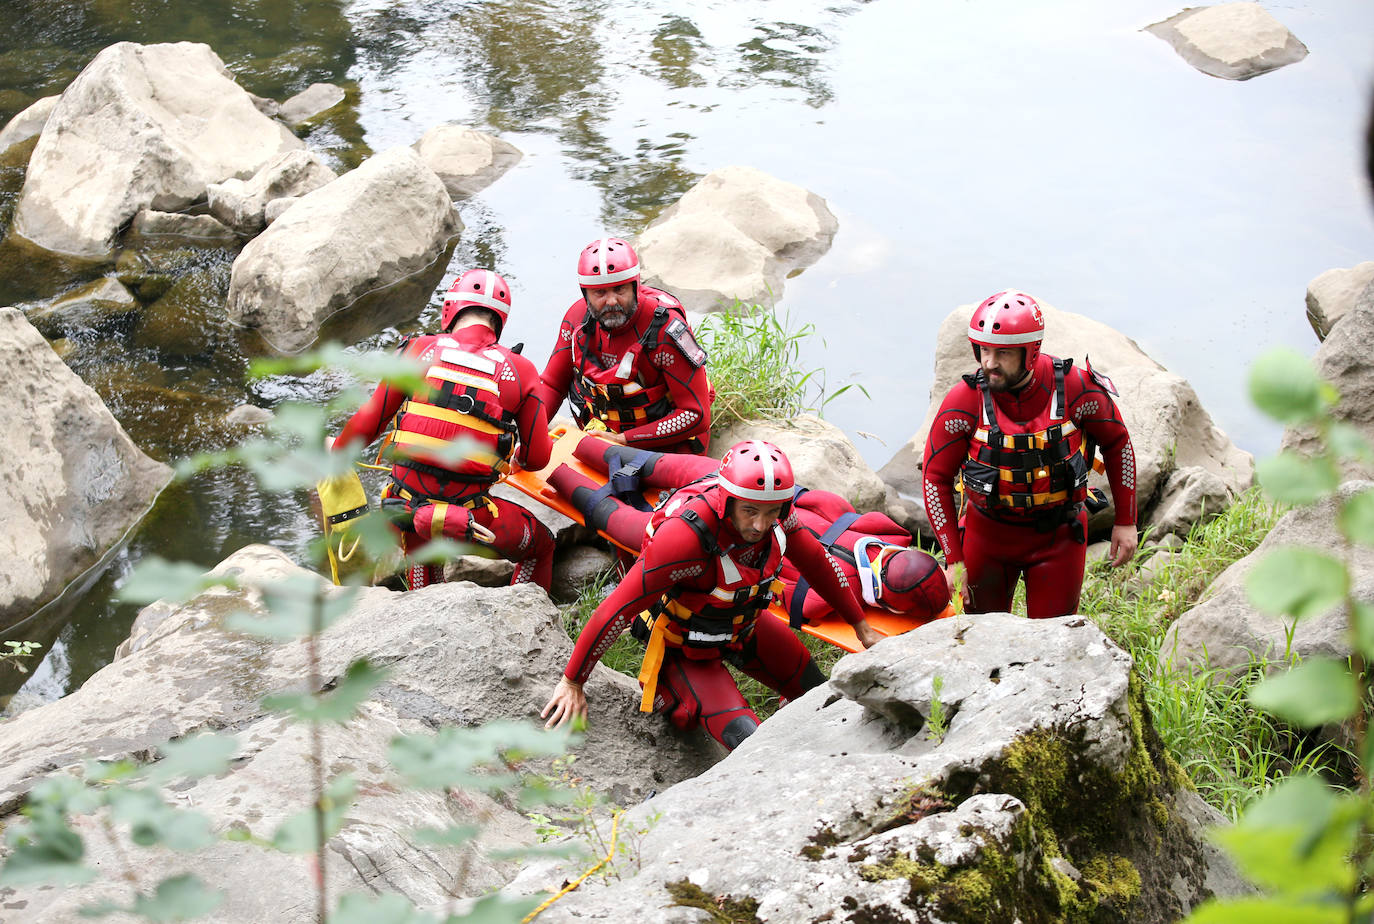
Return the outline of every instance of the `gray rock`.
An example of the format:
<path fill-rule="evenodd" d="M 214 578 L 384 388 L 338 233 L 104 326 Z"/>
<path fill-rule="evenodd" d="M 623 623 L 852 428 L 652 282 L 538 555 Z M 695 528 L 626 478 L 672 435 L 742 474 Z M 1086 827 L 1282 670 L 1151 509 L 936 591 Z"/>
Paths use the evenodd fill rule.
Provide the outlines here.
<path fill-rule="evenodd" d="M 712 311 L 727 307 L 736 298 L 747 304 L 771 305 L 782 296 L 785 278 L 811 264 L 828 251 L 839 224 L 823 199 L 811 192 L 750 167 L 732 166 L 715 170 L 700 180 L 646 229 L 636 242 L 646 282 L 674 293 L 690 311 Z"/>
<path fill-rule="evenodd" d="M 842 431 L 829 422 L 810 414 L 780 422 L 744 421 L 730 426 L 712 439 L 712 451 L 719 458 L 734 444 L 747 439 L 761 439 L 774 443 L 788 456 L 797 483 L 811 489 L 823 489 L 843 496 L 859 511 L 884 510 L 887 506 L 887 487 L 867 465 L 854 445 Z"/>
<path fill-rule="evenodd" d="M 1178 666 L 1213 667 L 1243 672 L 1254 660 L 1271 661 L 1270 670 L 1281 669 L 1289 652 L 1304 658 L 1316 656 L 1343 658 L 1349 655 L 1348 624 L 1342 607 L 1297 622 L 1260 612 L 1251 603 L 1245 587 L 1246 577 L 1259 559 L 1275 548 L 1298 545 L 1319 549 L 1340 549 L 1346 544 L 1333 522 L 1338 500 L 1333 497 L 1317 505 L 1297 508 L 1284 515 L 1254 552 L 1227 568 L 1209 587 L 1204 602 L 1181 615 L 1167 633 L 1161 647 L 1162 659 Z M 1374 548 L 1353 545 L 1346 554 L 1354 599 L 1374 603 Z M 1371 481 L 1353 481 L 1343 484 L 1337 498 L 1345 498 L 1374 487 Z"/>
<path fill-rule="evenodd" d="M 585 545 L 576 545 L 559 553 L 555 559 L 550 597 L 559 602 L 570 602 L 576 599 L 583 589 L 595 583 L 615 565 L 616 559 L 613 554 L 603 549 Z"/>
<path fill-rule="evenodd" d="M 37 138 L 41 133 L 58 101 L 60 96 L 48 96 L 40 99 L 17 114 L 0 130 L 0 158 L 14 146 Z"/>
<path fill-rule="evenodd" d="M 201 247 L 236 246 L 240 243 L 240 238 L 234 231 L 209 215 L 191 215 L 150 210 L 142 210 L 135 216 L 131 229 L 133 235 L 143 243 L 158 246 L 197 246 Z"/>
<path fill-rule="evenodd" d="M 289 125 L 296 126 L 307 122 L 344 101 L 346 94 L 343 88 L 329 83 L 313 83 L 306 89 L 282 102 L 279 108 L 278 117 Z"/>
<path fill-rule="evenodd" d="M 424 161 L 444 182 L 453 199 L 464 199 L 474 195 L 493 183 L 523 158 L 522 152 L 510 143 L 487 133 L 457 125 L 441 125 L 425 133 L 413 146 Z"/>
<path fill-rule="evenodd" d="M 558 543 L 563 544 L 575 538 L 583 535 L 581 525 L 553 509 L 536 501 L 505 482 L 501 482 L 493 486 L 490 493 L 494 496 L 516 503 L 528 510 L 545 526 L 549 529 Z"/>
<path fill-rule="evenodd" d="M 78 331 L 98 330 L 136 311 L 139 306 L 133 295 L 117 278 L 104 277 L 64 295 L 47 304 L 31 309 L 26 319 L 48 339 L 57 339 Z"/>
<path fill-rule="evenodd" d="M 426 734 L 449 726 L 471 727 L 498 719 L 534 719 L 572 648 L 544 594 L 532 585 L 487 590 L 470 584 L 443 584 L 404 594 L 373 588 L 361 590 L 351 608 L 319 641 L 320 685 L 333 685 L 357 656 L 388 666 L 391 675 L 347 726 L 328 726 L 323 735 L 323 759 L 330 775 L 348 772 L 359 782 L 359 793 L 339 833 L 328 842 L 331 891 L 397 892 L 422 907 L 437 910 L 455 898 L 480 895 L 513 877 L 520 864 L 491 857 L 498 849 L 535 844 L 535 833 L 508 788 L 493 798 L 471 790 L 444 792 L 398 789 L 386 755 L 389 742 L 399 734 Z M 8 756 L 0 773 L 0 821 L 11 822 L 21 796 L 41 776 L 78 764 L 84 756 L 145 757 L 159 742 L 207 727 L 231 729 L 240 741 L 239 758 L 224 775 L 177 787 L 171 798 L 209 816 L 217 833 L 239 826 L 263 838 L 311 801 L 309 745 L 304 728 L 263 711 L 258 698 L 277 689 L 302 690 L 309 675 L 303 642 L 271 643 L 226 631 L 223 620 L 235 610 L 261 611 L 260 586 L 270 579 L 307 577 L 279 551 L 251 545 L 228 558 L 216 571 L 237 575 L 245 590 L 211 590 L 178 607 L 160 603 L 144 609 L 120 658 L 92 676 L 79 692 L 0 724 L 0 746 Z M 580 783 L 624 806 L 705 769 L 717 756 L 695 736 L 678 736 L 660 719 L 638 715 L 632 680 L 599 668 L 587 686 L 596 713 L 575 764 Z M 199 853 L 169 855 L 133 848 L 122 838 L 117 850 L 137 858 L 139 878 L 151 882 L 171 869 L 193 873 L 227 894 L 223 905 L 205 920 L 218 922 L 314 920 L 312 881 L 305 858 L 227 842 Z M 7 909 L 25 901 L 25 922 L 74 921 L 76 907 L 122 888 L 108 879 L 86 887 L 58 890 L 23 887 L 5 895 Z M 472 846 L 456 848 L 420 843 L 413 831 L 469 823 L 484 830 Z M 115 864 L 115 848 L 98 834 L 87 839 L 88 862 L 105 869 Z M 545 762 L 525 761 L 525 773 L 554 773 Z M 342 593 L 316 576 L 330 594 Z"/>
<path fill-rule="evenodd" d="M 1374 357 L 1370 356 L 1369 345 L 1374 335 L 1374 299 L 1362 297 L 1331 330 L 1314 355 L 1313 366 L 1321 377 L 1335 386 L 1341 398 L 1331 412 L 1333 418 L 1354 428 L 1370 445 L 1374 447 Z M 1326 449 L 1316 430 L 1306 426 L 1292 426 L 1285 430 L 1280 444 L 1281 450 L 1313 455 Z M 1351 457 L 1337 460 L 1343 477 L 1358 479 L 1374 478 L 1374 458 Z"/>
<path fill-rule="evenodd" d="M 140 519 L 172 475 L 170 469 L 141 453 L 92 389 L 70 370 L 17 309 L 0 310 L 0 364 L 7 372 L 0 380 L 0 414 L 7 420 L 25 422 L 23 439 L 11 440 L 8 463 L 0 475 L 0 494 L 5 512 L 0 524 L 0 628 L 13 625 L 55 597 L 88 569 L 98 565 Z"/>
<path fill-rule="evenodd" d="M 461 556 L 445 565 L 445 580 L 452 582 L 468 581 L 483 587 L 498 587 L 510 584 L 515 568 L 514 563 L 499 557 L 489 557 L 474 554 Z"/>
<path fill-rule="evenodd" d="M 249 92 L 250 99 L 257 110 L 269 118 L 275 119 L 279 116 L 281 107 L 280 103 L 272 99 L 258 96 Z"/>
<path fill-rule="evenodd" d="M 1121 394 L 1116 400 L 1131 436 L 1135 457 L 1138 525 L 1162 531 L 1187 531 L 1188 524 L 1168 515 L 1174 505 L 1161 509 L 1166 487 L 1176 471 L 1185 473 L 1177 488 L 1193 478 L 1201 488 L 1200 473 L 1187 474 L 1197 467 L 1218 477 L 1233 498 L 1253 485 L 1253 457 L 1237 447 L 1214 423 L 1189 384 L 1148 357 L 1132 339 L 1093 319 L 1059 310 L 1037 298 L 1043 310 L 1046 330 L 1043 352 L 1060 357 L 1073 357 L 1079 366 L 1090 356 L 1094 369 L 1110 377 Z M 915 435 L 877 473 L 904 498 L 915 501 L 923 497 L 921 465 L 926 436 L 937 409 L 960 376 L 977 368 L 966 333 L 974 305 L 964 305 L 948 315 L 939 330 L 931 399 L 924 422 Z M 1109 530 L 1115 514 L 1111 506 L 1091 519 L 1094 531 Z M 1091 483 L 1107 491 L 1105 478 L 1095 474 Z M 1208 504 L 1209 517 L 1225 508 Z"/>
<path fill-rule="evenodd" d="M 226 225 L 245 235 L 257 234 L 270 222 L 266 217 L 266 208 L 280 198 L 302 196 L 323 186 L 338 177 L 314 151 L 293 150 L 285 152 L 267 163 L 248 180 L 232 179 L 207 186 L 208 206 L 210 213 Z"/>
<path fill-rule="evenodd" d="M 322 324 L 336 313 L 353 307 L 361 323 L 372 316 L 354 304 L 371 293 L 384 302 L 389 311 L 405 310 L 413 318 L 425 301 L 412 299 L 410 290 L 392 285 L 405 280 L 428 291 L 444 270 L 438 259 L 455 241 L 461 226 L 444 185 L 410 148 L 396 148 L 374 156 L 357 169 L 304 196 L 246 247 L 234 263 L 228 299 L 228 315 L 233 321 L 258 330 L 270 348 L 285 353 L 298 352 L 317 340 Z"/>
<path fill-rule="evenodd" d="M 120 228 L 143 208 L 175 212 L 203 197 L 208 184 L 237 176 L 249 176 L 278 153 L 304 145 L 283 126 L 262 115 L 207 45 L 185 43 L 142 46 L 124 41 L 103 50 L 64 91 L 32 155 L 15 214 L 13 232 L 47 250 L 95 259 L 108 257 Z"/>
<path fill-rule="evenodd" d="M 263 216 L 264 220 L 267 225 L 271 224 L 296 202 L 301 198 L 297 196 L 285 196 L 280 198 L 269 201 L 264 207 Z"/>
<path fill-rule="evenodd" d="M 1171 535 L 1186 535 L 1194 524 L 1204 523 L 1228 508 L 1234 497 L 1233 489 L 1220 475 L 1200 465 L 1190 465 L 1177 468 L 1168 474 L 1158 498 L 1147 515 L 1147 524 L 1154 536 Z"/>
<path fill-rule="evenodd" d="M 652 814 L 658 821 L 638 840 L 638 866 L 618 879 L 585 884 L 540 915 L 552 922 L 606 920 L 678 920 L 677 897 L 756 904 L 757 920 L 790 922 L 835 919 L 885 921 L 1054 920 L 1060 898 L 1096 904 L 1095 921 L 1173 922 L 1206 897 L 1248 892 L 1231 867 L 1203 838 L 1203 827 L 1222 823 L 1221 815 L 1199 804 L 1155 737 L 1139 692 L 1132 692 L 1129 657 L 1080 616 L 1034 622 L 999 614 L 937 621 L 840 661 L 830 682 L 783 708 L 723 762 L 625 814 L 620 828 L 639 829 Z M 556 886 L 573 870 L 568 864 L 529 866 L 504 891 L 524 895 Z M 968 904 L 949 879 L 972 873 L 988 890 L 982 904 Z M 941 736 L 932 730 L 937 675 L 947 727 Z M 1112 889 L 1139 875 L 1139 898 Z M 1065 869 L 1083 871 L 1077 883 Z"/>
<path fill-rule="evenodd" d="M 1324 340 L 1338 321 L 1355 306 L 1362 296 L 1374 283 L 1374 261 L 1367 261 L 1350 268 L 1337 268 L 1326 271 L 1309 283 L 1306 294 L 1306 312 L 1308 320 L 1319 340 Z"/>
<path fill-rule="evenodd" d="M 1161 22 L 1148 26 L 1146 30 L 1168 42 L 1189 64 L 1209 75 L 1236 80 L 1245 80 L 1303 59 L 1308 53 L 1306 46 L 1256 2 L 1234 2 L 1211 6 L 1189 8 Z"/>
<path fill-rule="evenodd" d="M 262 425 L 275 419 L 275 413 L 269 409 L 247 404 L 243 404 L 234 408 L 224 419 L 226 424 L 236 427 L 249 427 Z"/>

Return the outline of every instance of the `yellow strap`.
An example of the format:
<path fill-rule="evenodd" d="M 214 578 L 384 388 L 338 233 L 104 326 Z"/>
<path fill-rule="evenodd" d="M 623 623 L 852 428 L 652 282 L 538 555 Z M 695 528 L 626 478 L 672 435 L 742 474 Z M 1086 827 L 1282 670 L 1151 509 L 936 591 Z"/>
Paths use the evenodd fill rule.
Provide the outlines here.
<path fill-rule="evenodd" d="M 607 427 L 604 421 L 599 418 L 591 418 L 583 428 L 584 432 L 591 433 L 607 431 Z"/>
<path fill-rule="evenodd" d="M 1030 497 L 1032 501 L 1030 508 L 1061 503 L 1068 500 L 1069 496 L 1068 490 L 1049 493 L 1017 494 L 1016 497 Z M 1027 509 L 1024 505 L 1016 508 L 1011 499 L 1004 495 L 999 495 L 998 499 L 999 505 L 1021 509 Z"/>
<path fill-rule="evenodd" d="M 670 620 L 666 614 L 660 614 L 655 620 L 642 662 L 638 678 L 643 688 L 640 706 L 640 712 L 649 713 L 653 711 L 658 676 L 662 665 L 665 653 L 665 641 L 666 623 Z"/>
<path fill-rule="evenodd" d="M 565 886 L 557 893 L 543 903 L 521 920 L 521 924 L 528 924 L 560 898 L 574 890 L 583 882 L 612 859 L 617 849 L 618 833 L 618 826 L 623 814 L 623 810 L 614 813 L 610 841 L 607 854 L 594 865 L 575 880 Z"/>
<path fill-rule="evenodd" d="M 407 411 L 407 415 L 413 415 L 468 428 L 487 434 L 498 435 L 503 432 L 500 428 L 472 415 L 451 409 L 418 402 L 412 402 Z"/>

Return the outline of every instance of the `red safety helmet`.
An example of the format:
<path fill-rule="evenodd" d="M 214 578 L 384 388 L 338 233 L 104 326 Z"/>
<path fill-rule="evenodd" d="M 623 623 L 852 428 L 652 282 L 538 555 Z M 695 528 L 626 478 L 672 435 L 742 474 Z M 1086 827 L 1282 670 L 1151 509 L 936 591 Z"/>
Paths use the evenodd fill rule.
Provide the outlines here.
<path fill-rule="evenodd" d="M 629 243 L 620 238 L 604 238 L 593 242 L 584 248 L 579 257 L 577 270 L 580 287 L 598 289 L 621 285 L 627 282 L 640 283 L 640 265 L 638 256 Z"/>
<path fill-rule="evenodd" d="M 795 482 L 790 462 L 777 446 L 763 440 L 747 440 L 735 445 L 724 455 L 717 478 L 724 492 L 735 499 L 764 504 L 782 503 L 788 505 L 793 499 Z M 786 505 L 782 515 L 786 516 Z"/>
<path fill-rule="evenodd" d="M 1008 290 L 991 296 L 980 304 L 971 315 L 968 335 L 976 358 L 981 359 L 981 348 L 1023 347 L 1025 351 L 1024 367 L 1031 369 L 1039 355 L 1044 332 L 1044 324 L 1041 308 L 1032 296 L 1013 290 Z"/>
<path fill-rule="evenodd" d="M 879 591 L 878 604 L 891 612 L 904 613 L 918 611 L 920 615 L 933 616 L 944 610 L 950 599 L 949 588 L 938 563 L 931 555 L 917 549 L 905 549 L 885 555 L 878 567 Z"/>
<path fill-rule="evenodd" d="M 471 269 L 461 274 L 450 287 L 444 298 L 441 316 L 441 330 L 448 331 L 462 310 L 469 307 L 482 307 L 495 312 L 500 319 L 496 332 L 499 336 L 511 310 L 511 298 L 509 286 L 501 275 L 487 269 Z"/>

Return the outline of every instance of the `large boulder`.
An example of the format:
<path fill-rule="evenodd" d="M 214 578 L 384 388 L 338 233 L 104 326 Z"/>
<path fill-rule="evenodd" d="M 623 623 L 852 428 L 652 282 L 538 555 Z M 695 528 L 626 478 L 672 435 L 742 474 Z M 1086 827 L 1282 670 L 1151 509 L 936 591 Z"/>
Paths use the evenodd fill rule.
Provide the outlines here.
<path fill-rule="evenodd" d="M 1161 646 L 1161 661 L 1173 660 L 1175 666 L 1215 667 L 1238 672 L 1246 671 L 1253 661 L 1268 662 L 1271 670 L 1286 667 L 1288 654 L 1345 658 L 1350 655 L 1347 618 L 1342 605 L 1297 622 L 1257 610 L 1251 603 L 1244 583 L 1250 571 L 1262 557 L 1278 547 L 1299 546 L 1327 550 L 1345 548 L 1345 540 L 1334 523 L 1338 502 L 1374 487 L 1370 481 L 1351 481 L 1342 485 L 1338 495 L 1313 506 L 1295 508 L 1283 516 L 1255 551 L 1230 566 L 1212 582 L 1204 602 L 1181 615 L 1170 628 Z M 1354 544 L 1345 556 L 1352 581 L 1351 593 L 1356 600 L 1374 604 L 1374 549 Z"/>
<path fill-rule="evenodd" d="M 1313 364 L 1318 374 L 1338 389 L 1341 398 L 1331 412 L 1335 419 L 1356 429 L 1370 444 L 1374 446 L 1374 360 L 1368 349 L 1374 334 L 1374 284 L 1356 303 L 1333 327 L 1314 355 Z M 1280 449 L 1310 455 L 1323 451 L 1326 445 L 1316 430 L 1307 426 L 1295 426 L 1285 429 Z M 1338 463 L 1345 478 L 1374 479 L 1374 459 L 1355 457 L 1341 458 Z"/>
<path fill-rule="evenodd" d="M 1309 283 L 1305 297 L 1307 318 L 1319 340 L 1324 341 L 1336 323 L 1361 301 L 1374 298 L 1374 261 L 1365 261 L 1351 268 L 1337 268 L 1326 271 Z"/>
<path fill-rule="evenodd" d="M 638 842 L 638 861 L 631 874 L 589 882 L 542 913 L 541 921 L 706 921 L 691 906 L 742 914 L 730 920 L 931 922 L 1030 921 L 1171 922 L 1208 897 L 1248 892 L 1227 860 L 1203 838 L 1203 828 L 1223 820 L 1196 796 L 1156 736 L 1128 656 L 1080 616 L 1034 622 L 997 613 L 970 620 L 940 620 L 840 661 L 831 681 L 782 709 L 726 759 L 701 776 L 679 784 L 621 817 L 620 830 L 636 830 L 657 819 Z M 505 891 L 525 894 L 556 887 L 573 871 L 567 863 L 530 865 Z"/>
<path fill-rule="evenodd" d="M 461 225 L 444 184 L 409 147 L 398 147 L 374 156 L 358 168 L 300 198 L 245 248 L 234 263 L 228 299 L 228 314 L 233 321 L 259 330 L 269 347 L 284 353 L 298 352 L 316 341 L 322 324 L 334 314 L 350 307 L 362 322 L 372 322 L 376 313 L 388 315 L 387 322 L 397 322 L 396 311 L 415 317 L 426 301 L 396 282 L 429 292 L 441 277 L 446 261 L 439 258 L 452 248 Z M 378 301 L 365 307 L 353 304 L 369 294 Z"/>
<path fill-rule="evenodd" d="M 1149 26 L 1145 30 L 1168 42 L 1189 64 L 1209 75 L 1236 80 L 1245 80 L 1303 59 L 1308 53 L 1306 46 L 1259 4 L 1254 2 L 1234 2 L 1213 6 L 1191 7 L 1167 19 Z"/>
<path fill-rule="evenodd" d="M 244 830 L 268 839 L 284 817 L 306 808 L 312 800 L 310 746 L 306 730 L 262 709 L 259 698 L 276 690 L 330 690 L 353 659 L 364 656 L 389 668 L 390 675 L 349 724 L 324 729 L 321 758 L 329 773 L 352 773 L 360 793 L 328 848 L 330 893 L 394 891 L 422 906 L 436 908 L 457 897 L 480 895 L 516 874 L 518 862 L 491 858 L 493 850 L 536 843 L 536 833 L 509 788 L 495 799 L 472 791 L 431 792 L 398 788 L 386 752 L 395 736 L 478 725 L 499 719 L 536 719 L 572 649 L 545 594 L 532 584 L 488 590 L 471 584 L 440 584 L 407 594 L 364 588 L 345 615 L 321 636 L 313 687 L 304 642 L 271 643 L 226 630 L 225 617 L 238 610 L 262 613 L 260 586 L 272 581 L 311 578 L 276 549 L 249 545 L 215 569 L 237 577 L 245 589 L 207 591 L 184 605 L 156 603 L 144 609 L 118 659 L 92 676 L 76 693 L 0 724 L 0 824 L 11 821 L 23 795 L 42 776 L 79 765 L 83 757 L 146 758 L 159 743 L 206 728 L 232 729 L 240 741 L 239 757 L 225 774 L 178 788 L 174 800 L 208 815 L 215 831 Z M 638 715 L 634 681 L 599 667 L 587 687 L 594 715 L 575 767 L 580 784 L 624 806 L 705 769 L 719 756 L 697 736 L 679 735 L 662 719 Z M 224 842 L 200 853 L 168 855 L 97 836 L 87 838 L 88 862 L 98 867 L 126 869 L 121 853 L 145 883 L 175 872 L 193 872 L 227 895 L 209 921 L 315 921 L 309 858 L 278 853 L 254 844 Z M 112 879 L 81 888 L 0 890 L 7 921 L 75 921 L 75 909 L 100 897 L 126 898 L 128 888 Z M 484 830 L 474 848 L 425 844 L 414 831 L 468 823 Z M 547 765 L 525 764 L 521 770 L 556 775 Z M 90 834 L 97 823 L 88 818 L 79 831 Z M 342 592 L 314 575 L 330 595 Z"/>
<path fill-rule="evenodd" d="M 11 149 L 26 142 L 36 140 L 41 133 L 60 98 L 55 95 L 40 99 L 17 114 L 0 130 L 0 163 L 6 160 Z"/>
<path fill-rule="evenodd" d="M 867 466 L 858 450 L 840 428 L 811 414 L 783 421 L 740 421 L 712 438 L 712 453 L 720 458 L 732 445 L 747 439 L 760 439 L 774 443 L 786 454 L 791 464 L 796 483 L 810 489 L 826 490 L 846 498 L 860 512 L 885 509 L 887 489 L 879 477 Z"/>
<path fill-rule="evenodd" d="M 706 312 L 728 307 L 733 300 L 770 305 L 782 296 L 784 278 L 811 264 L 828 251 L 839 224 L 823 199 L 811 192 L 750 167 L 732 166 L 716 170 L 702 178 L 640 235 L 637 245 L 646 281 L 674 293 L 689 310 Z"/>
<path fill-rule="evenodd" d="M 44 339 L 15 308 L 0 308 L 0 364 L 7 372 L 0 380 L 0 416 L 22 425 L 9 444 L 9 457 L 0 478 L 0 629 L 15 624 L 58 595 L 64 587 L 101 561 L 142 517 L 171 476 L 170 468 L 147 457 L 135 446 L 92 388 L 67 368 Z"/>
<path fill-rule="evenodd" d="M 478 193 L 503 175 L 523 157 L 522 152 L 510 143 L 487 133 L 463 126 L 450 124 L 438 126 L 425 133 L 413 146 L 420 156 L 443 181 L 453 199 L 465 199 Z"/>
<path fill-rule="evenodd" d="M 282 125 L 261 114 L 208 45 L 188 43 L 144 45 L 122 42 L 104 49 L 63 92 L 34 150 L 16 210 L 13 232 L 47 250 L 93 259 L 107 258 L 123 225 L 142 209 L 179 211 L 205 196 L 207 185 L 232 177 L 248 177 L 277 154 L 304 145 Z"/>
<path fill-rule="evenodd" d="M 1253 459 L 1215 425 L 1189 384 L 1148 357 L 1132 339 L 1093 319 L 1056 309 L 1042 301 L 1046 332 L 1043 350 L 1054 356 L 1071 357 L 1081 366 L 1090 355 L 1093 369 L 1109 376 L 1121 394 L 1116 400 L 1131 435 L 1135 458 L 1138 525 L 1153 528 L 1156 534 L 1186 533 L 1193 523 L 1223 511 L 1234 497 L 1253 485 Z M 959 377 L 976 369 L 966 334 L 974 306 L 965 305 L 952 312 L 940 326 L 931 399 L 922 427 L 877 474 L 911 503 L 922 503 L 921 467 L 926 437 L 938 408 Z M 1110 507 L 1093 518 L 1093 529 L 1108 529 L 1114 515 Z M 1093 483 L 1106 490 L 1106 480 L 1095 474 Z"/>
<path fill-rule="evenodd" d="M 265 164 L 248 180 L 233 178 L 207 186 L 208 206 L 210 214 L 229 227 L 244 235 L 258 234 L 266 225 L 265 210 L 271 202 L 281 198 L 302 196 L 333 181 L 337 176 L 314 151 L 292 150 L 282 153 Z"/>

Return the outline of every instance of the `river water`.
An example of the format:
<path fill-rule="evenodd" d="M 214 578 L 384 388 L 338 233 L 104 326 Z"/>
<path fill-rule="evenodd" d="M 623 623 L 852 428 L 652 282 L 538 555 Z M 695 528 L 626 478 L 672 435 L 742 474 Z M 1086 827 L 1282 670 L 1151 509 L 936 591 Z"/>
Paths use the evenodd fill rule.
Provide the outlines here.
<path fill-rule="evenodd" d="M 278 100 L 320 79 L 348 87 L 351 104 L 305 136 L 343 168 L 449 120 L 496 132 L 526 153 L 519 165 L 478 197 L 459 204 L 466 230 L 448 269 L 492 265 L 512 281 L 516 307 L 506 336 L 542 365 L 564 308 L 577 295 L 571 271 L 579 248 L 605 231 L 631 236 L 707 171 L 733 163 L 756 167 L 822 195 L 841 221 L 832 251 L 787 284 L 776 310 L 819 331 L 802 349 L 806 365 L 824 369 L 827 388 L 863 384 L 825 405 L 826 416 L 848 432 L 874 467 L 881 466 L 921 423 L 929 397 L 935 329 L 949 310 L 1010 286 L 1112 325 L 1193 384 L 1213 417 L 1246 450 L 1272 452 L 1279 434 L 1247 405 L 1243 373 L 1252 356 L 1276 342 L 1315 348 L 1303 314 L 1305 285 L 1324 270 L 1374 259 L 1374 225 L 1359 156 L 1374 67 L 1374 5 L 1365 0 L 1264 3 L 1312 52 L 1303 62 L 1242 83 L 1199 74 L 1142 27 L 1173 15 L 1182 5 L 1148 0 L 967 0 L 957 3 L 904 0 L 745 0 L 617 5 L 599 0 L 160 0 L 5 0 L 6 28 L 0 31 L 0 119 L 63 87 L 100 48 L 114 41 L 209 41 L 246 88 Z M 267 541 L 300 556 L 313 528 L 299 498 L 266 496 L 230 472 L 175 487 L 90 588 L 10 636 L 42 640 L 50 652 L 15 703 L 45 701 L 73 689 L 108 660 L 135 614 L 108 597 L 132 565 L 149 552 L 211 565 L 247 542 Z M 120 328 L 73 333 L 70 365 L 94 385 L 142 447 L 166 461 L 223 443 L 216 418 L 235 403 L 327 399 L 333 388 L 321 377 L 244 385 L 245 355 L 222 329 L 199 356 L 171 356 Z M 24 273 L 11 262 L 0 279 L 0 302 L 31 309 L 78 280 L 62 272 Z M 225 258 L 201 255 L 205 294 L 186 322 L 221 329 Z M 22 168 L 0 166 L 0 221 L 8 223 Z M 388 328 L 360 343 L 365 348 L 390 346 L 403 331 Z M 417 323 L 435 323 L 433 300 Z"/>

